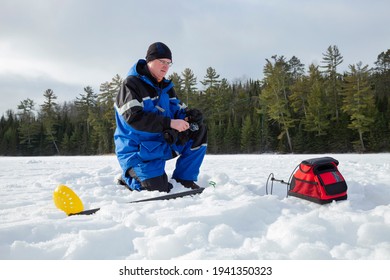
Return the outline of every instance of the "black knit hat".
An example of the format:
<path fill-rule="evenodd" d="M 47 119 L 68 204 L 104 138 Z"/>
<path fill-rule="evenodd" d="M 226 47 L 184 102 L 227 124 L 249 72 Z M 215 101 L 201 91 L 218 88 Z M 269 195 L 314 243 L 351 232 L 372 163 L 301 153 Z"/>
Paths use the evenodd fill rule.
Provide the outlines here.
<path fill-rule="evenodd" d="M 146 61 L 149 62 L 156 59 L 162 58 L 166 58 L 171 60 L 172 62 L 172 54 L 170 50 L 164 43 L 160 42 L 156 42 L 152 44 L 148 48 L 146 56 Z"/>

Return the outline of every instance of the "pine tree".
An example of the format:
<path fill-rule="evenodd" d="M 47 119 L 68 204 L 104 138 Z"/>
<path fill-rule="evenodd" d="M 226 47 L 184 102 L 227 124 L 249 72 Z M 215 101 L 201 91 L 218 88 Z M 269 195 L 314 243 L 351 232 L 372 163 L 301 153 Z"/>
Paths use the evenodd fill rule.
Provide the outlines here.
<path fill-rule="evenodd" d="M 175 72 L 172 73 L 172 74 L 168 76 L 168 79 L 171 80 L 174 85 L 174 89 L 179 99 L 183 102 L 185 102 L 185 100 L 183 98 L 184 94 L 183 93 L 183 81 L 179 74 Z"/>
<path fill-rule="evenodd" d="M 226 123 L 227 123 L 229 110 L 228 109 L 229 105 L 227 101 L 229 100 L 228 97 L 231 89 L 229 84 L 227 80 L 223 78 L 215 91 L 215 93 L 212 98 L 213 98 L 213 103 L 209 105 L 213 108 L 212 110 L 211 119 L 213 119 L 218 122 L 218 125 L 222 125 Z"/>
<path fill-rule="evenodd" d="M 386 72 L 390 71 L 390 49 L 389 49 L 385 52 L 381 52 L 377 57 L 377 61 L 374 63 L 376 66 L 375 70 L 380 72 L 383 73 L 388 73 Z"/>
<path fill-rule="evenodd" d="M 114 108 L 115 98 L 118 93 L 123 82 L 123 80 L 117 73 L 112 79 L 110 83 L 110 94 L 106 97 L 104 98 L 105 102 L 105 107 L 106 107 L 108 111 L 106 113 L 105 118 L 111 125 L 111 129 L 114 130 L 116 125 L 115 120 L 115 113 Z"/>
<path fill-rule="evenodd" d="M 373 82 L 375 86 L 375 93 L 377 101 L 377 105 L 380 112 L 387 116 L 386 117 L 390 115 L 390 49 L 378 55 L 377 60 L 375 63 L 376 67 L 374 69 Z"/>
<path fill-rule="evenodd" d="M 224 128 L 222 124 L 223 120 L 219 117 L 221 111 L 219 110 L 220 102 L 218 102 L 219 97 L 218 94 L 218 88 L 221 81 L 218 80 L 219 76 L 213 68 L 209 67 L 203 81 L 200 82 L 205 86 L 204 94 L 201 96 L 201 102 L 197 104 L 202 111 L 208 124 L 209 132 L 209 140 L 211 140 L 211 150 L 215 150 L 218 153 L 221 149 L 222 139 L 219 139 L 222 137 Z"/>
<path fill-rule="evenodd" d="M 216 93 L 217 86 L 218 86 L 220 81 L 218 80 L 219 76 L 213 68 L 209 67 L 206 72 L 206 74 L 204 78 L 201 82 L 202 85 L 204 85 L 204 96 L 202 96 L 202 101 L 201 106 L 204 110 L 204 114 L 208 117 L 212 115 L 213 113 L 213 109 L 212 107 Z"/>
<path fill-rule="evenodd" d="M 304 65 L 297 57 L 293 56 L 288 62 L 288 70 L 291 81 L 289 82 L 290 86 L 290 95 L 288 96 L 291 107 L 293 112 L 293 118 L 298 119 L 298 135 L 303 128 L 303 120 L 306 116 L 307 112 L 307 97 L 308 93 L 307 86 L 307 77 L 303 74 L 305 74 Z M 295 146 L 304 143 L 298 143 L 296 138 Z"/>
<path fill-rule="evenodd" d="M 18 107 L 19 112 L 18 113 L 19 119 L 21 122 L 19 129 L 20 141 L 21 144 L 26 144 L 28 148 L 32 147 L 32 137 L 33 132 L 32 131 L 32 127 L 34 120 L 34 116 L 33 112 L 34 108 L 34 101 L 28 98 L 28 99 L 21 101 Z"/>
<path fill-rule="evenodd" d="M 339 121 L 340 100 L 341 88 L 341 75 L 337 71 L 337 67 L 343 62 L 343 58 L 337 46 L 329 46 L 326 53 L 323 56 L 323 60 L 322 63 L 326 64 L 320 67 L 325 69 L 324 72 L 327 78 L 327 91 L 329 95 L 329 101 L 331 106 L 334 110 L 334 117 L 337 122 Z"/>
<path fill-rule="evenodd" d="M 250 115 L 247 115 L 244 121 L 243 126 L 241 132 L 241 148 L 242 152 L 246 153 L 250 153 L 253 151 L 254 137 L 254 130 L 252 122 Z"/>
<path fill-rule="evenodd" d="M 197 86 L 197 79 L 195 75 L 191 69 L 187 68 L 181 73 L 182 75 L 182 87 L 183 85 L 182 91 L 185 98 L 186 105 L 190 107 L 197 107 L 195 96 L 197 89 L 196 84 Z"/>
<path fill-rule="evenodd" d="M 57 98 L 52 89 L 47 89 L 44 93 L 45 100 L 41 108 L 41 119 L 44 131 L 47 138 L 53 145 L 58 155 L 60 154 L 60 152 L 57 143 L 57 127 L 56 129 L 57 121 L 57 104 L 55 101 Z"/>
<path fill-rule="evenodd" d="M 99 115 L 97 113 L 97 100 L 98 96 L 90 86 L 84 87 L 84 94 L 80 94 L 80 97 L 76 97 L 75 103 L 78 113 L 78 124 L 80 128 L 79 134 L 81 131 L 81 138 L 75 138 L 71 136 L 72 141 L 76 140 L 80 142 L 79 143 L 82 153 L 88 154 L 96 152 L 98 141 L 98 135 L 93 133 L 93 127 L 98 119 Z"/>
<path fill-rule="evenodd" d="M 289 95 L 289 102 L 290 100 L 291 107 L 296 114 L 298 114 L 299 119 L 303 119 L 306 118 L 307 112 L 307 105 L 309 92 L 308 79 L 306 76 L 300 78 L 296 80 L 294 84 L 291 85 L 291 95 Z"/>
<path fill-rule="evenodd" d="M 376 67 L 374 68 L 374 72 L 372 76 L 372 82 L 374 86 L 376 102 L 376 106 L 378 111 L 378 118 L 375 123 L 374 132 L 372 136 L 372 141 L 369 142 L 374 143 L 377 151 L 390 150 L 390 141 L 387 139 L 390 139 L 390 48 L 386 52 L 382 52 L 378 55 L 377 60 L 375 63 Z"/>
<path fill-rule="evenodd" d="M 288 82 L 290 78 L 289 73 L 289 68 L 283 56 L 281 57 L 273 56 L 274 63 L 267 59 L 267 63 L 264 67 L 264 87 L 261 93 L 260 98 L 261 102 L 268 117 L 272 120 L 276 121 L 281 127 L 281 131 L 278 137 L 279 141 L 286 135 L 288 146 L 291 153 L 293 150 L 290 130 L 294 125 L 294 120 L 290 111 L 290 106 L 288 97 L 289 93 L 289 84 Z"/>
<path fill-rule="evenodd" d="M 370 128 L 375 120 L 375 107 L 374 96 L 369 83 L 369 75 L 368 64 L 363 67 L 361 62 L 360 62 L 355 65 L 350 65 L 349 67 L 350 71 L 345 78 L 345 81 L 343 94 L 344 96 L 342 110 L 350 116 L 349 128 L 358 132 L 361 152 L 366 150 L 363 137 L 363 133 L 370 131 Z"/>
<path fill-rule="evenodd" d="M 301 79 L 304 75 L 305 74 L 304 65 L 297 57 L 293 56 L 288 62 L 289 68 L 289 72 L 291 73 L 291 77 L 293 81 L 293 82 Z"/>
<path fill-rule="evenodd" d="M 316 136 L 321 136 L 326 135 L 331 126 L 330 119 L 331 113 L 331 109 L 328 104 L 324 89 L 324 81 L 318 68 L 319 67 L 312 64 L 309 67 L 309 76 L 307 82 L 307 88 L 308 92 L 307 97 L 307 113 L 304 119 L 304 124 L 305 130 L 311 132 L 315 132 Z"/>
<path fill-rule="evenodd" d="M 237 124 L 237 119 L 232 120 L 230 117 L 227 125 L 226 132 L 224 135 L 223 140 L 224 147 L 223 145 L 223 153 L 233 154 L 234 153 L 239 153 L 240 151 L 240 140 L 241 142 L 240 135 L 240 127 L 238 123 Z"/>
<path fill-rule="evenodd" d="M 113 152 L 114 143 L 113 140 L 113 136 L 115 127 L 114 108 L 114 104 L 115 98 L 117 94 L 122 83 L 122 78 L 118 74 L 112 78 L 111 82 L 106 82 L 100 85 L 100 92 L 97 96 L 97 106 L 95 110 L 91 110 L 89 118 L 91 120 L 91 124 L 93 128 L 93 140 L 99 154 Z"/>
<path fill-rule="evenodd" d="M 205 86 L 206 90 L 218 87 L 219 83 L 220 85 L 220 81 L 219 79 L 220 75 L 218 74 L 217 73 L 215 69 L 211 67 L 207 68 L 205 77 L 204 77 L 203 81 L 200 82 Z"/>
<path fill-rule="evenodd" d="M 1 117 L 0 144 L 0 155 L 11 156 L 19 155 L 18 148 L 18 128 L 19 124 L 15 115 L 12 110 L 6 110 L 6 117 Z"/>

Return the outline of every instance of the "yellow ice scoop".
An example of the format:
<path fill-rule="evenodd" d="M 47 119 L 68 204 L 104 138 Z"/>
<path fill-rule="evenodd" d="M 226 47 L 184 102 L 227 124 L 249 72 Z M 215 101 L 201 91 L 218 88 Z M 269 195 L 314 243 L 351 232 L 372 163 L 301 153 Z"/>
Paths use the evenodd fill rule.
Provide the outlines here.
<path fill-rule="evenodd" d="M 55 190 L 53 194 L 53 199 L 55 204 L 58 209 L 60 209 L 65 212 L 68 216 L 74 214 L 76 214 L 82 212 L 84 208 L 83 204 L 81 200 L 73 190 L 68 187 L 64 185 L 59 185 Z"/>

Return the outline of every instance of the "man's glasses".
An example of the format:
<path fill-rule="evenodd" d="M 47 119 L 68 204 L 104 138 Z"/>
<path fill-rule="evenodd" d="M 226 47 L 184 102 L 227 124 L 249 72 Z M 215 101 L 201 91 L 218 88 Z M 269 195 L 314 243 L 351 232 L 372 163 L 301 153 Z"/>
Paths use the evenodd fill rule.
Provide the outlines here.
<path fill-rule="evenodd" d="M 160 59 L 156 59 L 163 65 L 165 65 L 169 67 L 172 66 L 173 63 L 172 62 L 168 62 Z"/>

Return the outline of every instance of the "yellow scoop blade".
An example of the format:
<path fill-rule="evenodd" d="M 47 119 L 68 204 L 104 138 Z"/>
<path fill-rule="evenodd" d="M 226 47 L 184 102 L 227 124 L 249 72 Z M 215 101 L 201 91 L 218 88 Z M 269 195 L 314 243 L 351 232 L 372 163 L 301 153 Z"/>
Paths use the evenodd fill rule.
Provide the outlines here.
<path fill-rule="evenodd" d="M 53 199 L 55 204 L 57 208 L 62 210 L 63 211 L 68 215 L 77 213 L 83 211 L 84 207 L 82 202 L 81 200 L 73 190 L 68 187 L 64 185 L 59 185 L 55 190 L 53 194 Z"/>

